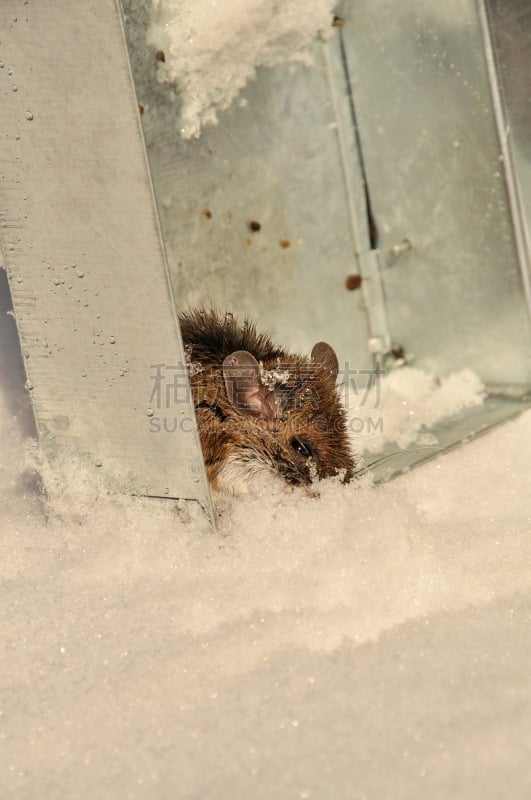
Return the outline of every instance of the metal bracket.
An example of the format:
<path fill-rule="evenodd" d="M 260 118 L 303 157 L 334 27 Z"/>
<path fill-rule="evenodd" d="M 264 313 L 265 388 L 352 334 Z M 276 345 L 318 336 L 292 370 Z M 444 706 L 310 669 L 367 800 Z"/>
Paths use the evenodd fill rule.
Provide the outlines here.
<path fill-rule="evenodd" d="M 381 275 L 380 252 L 376 250 L 370 250 L 364 253 L 358 254 L 358 260 L 362 281 L 361 285 L 365 307 L 368 315 L 370 335 L 368 342 L 369 352 L 374 356 L 383 356 L 391 350 L 391 337 L 389 331 L 384 292 Z"/>
<path fill-rule="evenodd" d="M 50 452 L 64 447 L 79 451 L 95 469 L 105 472 L 133 493 L 196 500 L 213 517 L 177 318 L 174 307 L 124 37 L 119 3 L 97 0 L 80 5 L 75 15 L 65 14 L 62 3 L 21 5 L 17 0 L 5 0 L 0 6 L 3 68 L 0 72 L 0 177 L 1 239 L 39 436 Z M 152 405 L 154 368 L 179 371 L 179 397 L 165 408 Z M 98 57 L 94 58 L 94 42 L 98 42 Z"/>

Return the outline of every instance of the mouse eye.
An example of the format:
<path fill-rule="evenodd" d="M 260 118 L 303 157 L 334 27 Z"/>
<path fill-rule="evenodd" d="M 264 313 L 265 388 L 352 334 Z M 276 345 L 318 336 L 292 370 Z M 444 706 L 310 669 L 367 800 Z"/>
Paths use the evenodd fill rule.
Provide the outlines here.
<path fill-rule="evenodd" d="M 316 451 L 313 445 L 308 441 L 299 437 L 295 437 L 291 440 L 290 444 L 293 450 L 294 450 L 301 456 L 305 458 L 310 458 L 314 456 Z"/>

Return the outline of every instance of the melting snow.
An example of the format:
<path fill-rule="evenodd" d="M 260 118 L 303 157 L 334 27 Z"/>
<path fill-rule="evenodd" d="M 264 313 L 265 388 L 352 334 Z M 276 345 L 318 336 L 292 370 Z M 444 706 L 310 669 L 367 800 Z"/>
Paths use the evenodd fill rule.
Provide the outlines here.
<path fill-rule="evenodd" d="M 307 47 L 319 34 L 327 35 L 331 32 L 332 14 L 335 3 L 330 0 L 314 0 L 310 3 L 297 0 L 287 3 L 280 0 L 230 0 L 230 4 L 219 0 L 152 0 L 151 23 L 148 33 L 148 41 L 152 47 L 164 54 L 159 63 L 159 80 L 177 88 L 182 105 L 181 132 L 185 138 L 199 136 L 203 124 L 216 124 L 218 111 L 227 108 L 250 79 L 255 78 L 257 67 L 270 66 L 285 61 L 296 61 L 311 64 Z"/>

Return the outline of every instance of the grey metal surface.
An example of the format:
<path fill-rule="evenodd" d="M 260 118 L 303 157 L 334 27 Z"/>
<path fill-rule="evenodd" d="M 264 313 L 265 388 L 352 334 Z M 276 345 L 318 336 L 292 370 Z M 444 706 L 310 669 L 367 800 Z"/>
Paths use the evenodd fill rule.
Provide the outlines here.
<path fill-rule="evenodd" d="M 422 0 L 407 0 L 398 4 L 389 0 L 361 0 L 342 4 L 344 41 L 360 131 L 360 138 L 384 270 L 382 276 L 391 338 L 416 357 L 416 363 L 439 375 L 461 367 L 470 366 L 486 381 L 528 384 L 531 380 L 531 347 L 530 328 L 507 194 L 478 13 L 474 0 Z M 405 239 L 412 241 L 412 248 L 395 261 L 389 249 Z"/>
<path fill-rule="evenodd" d="M 531 379 L 530 329 L 514 236 L 477 9 L 473 0 L 454 0 L 443 6 L 433 0 L 395 4 L 387 0 L 342 4 L 344 24 L 329 43 L 314 45 L 314 69 L 285 65 L 261 71 L 237 104 L 221 115 L 219 126 L 204 129 L 199 140 L 183 141 L 179 136 L 179 104 L 170 88 L 156 83 L 156 60 L 145 44 L 146 9 L 124 0 L 138 97 L 145 106 L 143 121 L 177 303 L 181 307 L 205 303 L 251 315 L 291 347 L 309 350 L 316 337 L 331 340 L 342 360 L 366 368 L 369 349 L 384 349 L 392 343 L 404 346 L 420 365 L 440 375 L 466 365 L 476 369 L 485 380 L 527 384 Z M 378 233 L 378 255 L 370 248 L 357 131 Z M 362 272 L 362 292 L 345 292 L 345 277 Z M 407 238 L 414 246 L 397 257 L 391 250 Z M 352 86 L 356 119 L 352 118 L 348 91 Z M 259 233 L 248 230 L 251 219 L 261 224 Z M 379 259 L 383 294 L 378 277 Z"/>
<path fill-rule="evenodd" d="M 0 79 L 0 172 L 1 238 L 39 435 L 52 452 L 60 444 L 80 451 L 96 469 L 105 470 L 132 491 L 151 495 L 193 498 L 209 511 L 211 505 L 183 366 L 183 351 L 171 295 L 117 3 L 100 0 L 80 4 L 72 14 L 62 2 L 28 3 L 6 0 L 0 5 L 1 58 Z M 166 405 L 166 389 L 179 374 L 179 403 Z M 159 368 L 159 396 L 154 381 L 156 364 L 166 365 L 166 375 Z"/>
<path fill-rule="evenodd" d="M 252 317 L 261 328 L 269 329 L 284 346 L 308 352 L 317 340 L 327 340 L 336 348 L 340 361 L 366 369 L 372 361 L 367 349 L 368 325 L 361 293 L 346 291 L 345 277 L 359 271 L 356 254 L 364 248 L 360 238 L 366 220 L 359 218 L 360 188 L 354 174 L 357 152 L 350 119 L 337 35 L 330 45 L 316 43 L 312 51 L 315 66 L 287 65 L 259 70 L 257 79 L 247 86 L 238 102 L 220 116 L 219 126 L 204 128 L 199 139 L 184 141 L 179 134 L 179 102 L 172 102 L 172 88 L 157 83 L 155 53 L 145 45 L 146 8 L 131 0 L 124 0 L 127 32 L 138 98 L 145 108 L 142 118 L 177 305 L 184 308 L 203 303 Z M 253 220 L 262 227 L 254 234 L 248 226 Z"/>
<path fill-rule="evenodd" d="M 531 142 L 529 134 L 531 127 L 531 7 L 526 0 L 481 0 L 478 4 L 483 31 L 484 43 L 501 151 L 503 156 L 507 189 L 522 275 L 522 281 L 528 306 L 531 311 Z"/>
<path fill-rule="evenodd" d="M 25 389 L 26 378 L 22 359 L 20 343 L 13 314 L 11 298 L 6 272 L 0 268 L 0 391 L 4 396 L 5 405 L 11 418 L 15 419 L 22 436 L 36 437 L 35 422 L 29 394 Z M 1 248 L 0 250 L 0 266 L 1 264 Z"/>

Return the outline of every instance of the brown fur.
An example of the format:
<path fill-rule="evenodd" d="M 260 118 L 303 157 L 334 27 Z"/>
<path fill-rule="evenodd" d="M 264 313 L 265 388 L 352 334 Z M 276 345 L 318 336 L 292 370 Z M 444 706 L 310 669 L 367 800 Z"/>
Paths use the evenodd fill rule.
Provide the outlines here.
<path fill-rule="evenodd" d="M 280 476 L 290 485 L 309 485 L 315 477 L 320 479 L 339 474 L 346 482 L 352 477 L 354 465 L 347 437 L 345 416 L 335 385 L 337 360 L 330 346 L 322 344 L 314 349 L 321 362 L 291 354 L 273 345 L 268 336 L 257 333 L 253 324 L 246 320 L 241 324 L 230 314 L 221 315 L 209 310 L 193 310 L 180 316 L 181 331 L 190 367 L 190 377 L 202 448 L 209 480 L 214 489 L 222 488 L 237 491 L 237 487 L 218 486 L 229 459 L 237 459 L 241 471 L 248 467 L 250 481 L 257 466 Z M 250 374 L 246 359 L 260 367 L 260 376 L 254 387 L 257 391 L 247 393 L 251 399 L 238 402 L 231 394 L 229 356 L 236 362 L 236 373 L 241 375 L 242 352 L 245 375 Z M 245 389 L 250 387 L 250 378 L 244 383 L 238 379 Z M 328 355 L 329 363 L 321 363 Z"/>

